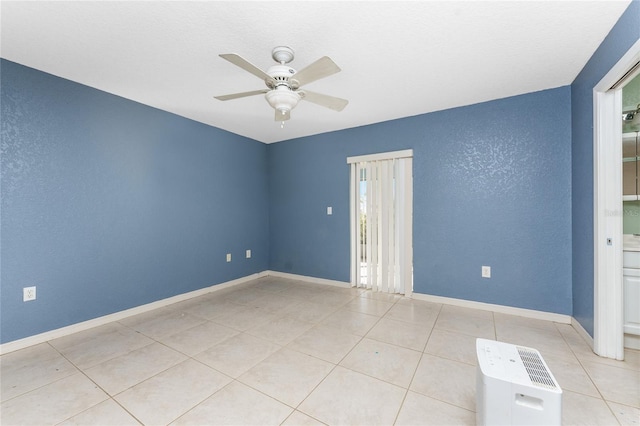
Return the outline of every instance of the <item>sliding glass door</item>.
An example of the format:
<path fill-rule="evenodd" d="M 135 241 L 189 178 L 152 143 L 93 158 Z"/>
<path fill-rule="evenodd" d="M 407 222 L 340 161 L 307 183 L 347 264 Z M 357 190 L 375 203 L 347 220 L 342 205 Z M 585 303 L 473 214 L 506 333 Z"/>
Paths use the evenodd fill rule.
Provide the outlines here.
<path fill-rule="evenodd" d="M 411 294 L 413 286 L 412 251 L 412 150 L 401 151 L 348 158 L 351 169 L 351 227 L 352 285 L 388 293 Z"/>

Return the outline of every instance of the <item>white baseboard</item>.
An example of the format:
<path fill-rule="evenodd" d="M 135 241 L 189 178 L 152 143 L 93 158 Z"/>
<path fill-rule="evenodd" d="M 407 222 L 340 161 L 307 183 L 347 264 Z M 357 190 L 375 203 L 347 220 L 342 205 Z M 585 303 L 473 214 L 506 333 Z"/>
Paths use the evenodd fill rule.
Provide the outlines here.
<path fill-rule="evenodd" d="M 585 341 L 590 347 L 593 351 L 594 346 L 594 342 L 593 338 L 583 327 L 575 318 L 572 318 L 571 324 L 572 326 Z"/>
<path fill-rule="evenodd" d="M 624 347 L 629 349 L 640 350 L 640 337 L 639 335 L 631 334 L 625 334 L 624 337 Z"/>
<path fill-rule="evenodd" d="M 572 324 L 572 317 L 568 315 L 554 313 L 500 305 L 492 304 L 453 298 L 417 293 L 413 292 L 411 296 L 413 299 L 464 307 L 500 313 L 520 316 L 535 319 L 551 321 L 559 323 L 568 324 Z"/>
<path fill-rule="evenodd" d="M 289 279 L 312 283 L 339 287 L 346 288 L 351 288 L 351 284 L 348 282 L 339 281 L 300 275 L 281 272 L 268 270 L 266 271 L 267 275 L 276 277 Z"/>
<path fill-rule="evenodd" d="M 0 355 L 1 355 L 58 338 L 106 324 L 114 321 L 118 321 L 128 317 L 146 312 L 209 293 L 244 284 L 252 280 L 268 276 L 267 271 L 258 273 L 193 291 L 132 308 L 60 328 L 6 343 L 0 345 Z"/>

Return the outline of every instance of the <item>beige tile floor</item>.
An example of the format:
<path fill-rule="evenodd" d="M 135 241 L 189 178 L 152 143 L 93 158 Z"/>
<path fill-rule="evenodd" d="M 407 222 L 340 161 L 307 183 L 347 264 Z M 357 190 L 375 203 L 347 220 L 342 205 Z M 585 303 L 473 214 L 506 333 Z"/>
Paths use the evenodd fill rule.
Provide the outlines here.
<path fill-rule="evenodd" d="M 356 290 L 317 285 L 269 277 L 238 287 L 216 292 L 1 356 L 0 421 L 1 425 L 213 425 L 217 424 L 234 425 L 416 425 L 475 424 L 475 340 L 477 336 L 538 348 L 563 389 L 563 425 L 640 425 L 640 351 L 626 351 L 625 362 L 598 358 L 570 325 L 561 324 Z"/>

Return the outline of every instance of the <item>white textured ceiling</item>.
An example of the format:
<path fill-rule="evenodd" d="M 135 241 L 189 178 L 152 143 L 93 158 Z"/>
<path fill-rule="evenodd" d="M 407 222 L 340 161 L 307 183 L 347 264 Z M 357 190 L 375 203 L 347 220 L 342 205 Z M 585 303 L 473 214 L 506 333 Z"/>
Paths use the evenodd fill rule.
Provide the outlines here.
<path fill-rule="evenodd" d="M 86 1 L 66 2 L 1 2 L 1 56 L 6 59 L 204 123 L 268 143 L 456 107 L 570 84 L 631 1 L 594 1 L 363 1 L 163 2 L 157 1 L 90 2 Z M 274 120 L 274 113 L 262 95 L 222 102 L 212 96 L 265 88 L 263 81 L 218 57 L 219 53 L 236 53 L 264 70 L 274 63 L 270 57 L 273 46 L 289 45 L 297 54 L 290 66 L 299 70 L 326 54 L 342 68 L 342 72 L 304 86 L 310 90 L 348 99 L 351 103 L 339 113 L 302 100 L 283 129 Z"/>

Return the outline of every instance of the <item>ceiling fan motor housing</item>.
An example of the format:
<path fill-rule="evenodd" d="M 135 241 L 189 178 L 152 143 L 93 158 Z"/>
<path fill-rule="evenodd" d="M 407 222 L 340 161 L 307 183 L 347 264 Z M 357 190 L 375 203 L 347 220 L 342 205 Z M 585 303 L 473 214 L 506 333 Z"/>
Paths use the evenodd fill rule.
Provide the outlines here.
<path fill-rule="evenodd" d="M 273 81 L 268 81 L 267 84 L 268 87 L 273 88 L 280 86 L 285 86 L 290 88 L 290 77 L 296 73 L 296 70 L 286 65 L 274 65 L 267 70 L 267 74 L 273 78 Z"/>

